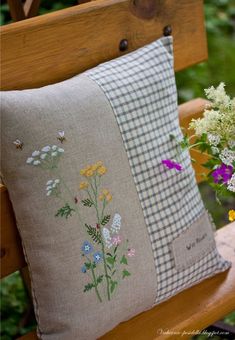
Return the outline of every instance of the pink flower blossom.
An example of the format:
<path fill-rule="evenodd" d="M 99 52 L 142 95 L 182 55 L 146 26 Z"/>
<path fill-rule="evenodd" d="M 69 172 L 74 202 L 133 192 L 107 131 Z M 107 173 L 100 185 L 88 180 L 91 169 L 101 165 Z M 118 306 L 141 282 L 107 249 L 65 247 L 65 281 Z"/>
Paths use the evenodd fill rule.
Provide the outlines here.
<path fill-rule="evenodd" d="M 112 244 L 116 246 L 120 244 L 121 242 L 121 238 L 119 235 L 117 236 L 112 237 Z"/>
<path fill-rule="evenodd" d="M 133 248 L 132 248 L 128 249 L 128 251 L 127 256 L 131 257 L 135 256 L 135 249 Z"/>

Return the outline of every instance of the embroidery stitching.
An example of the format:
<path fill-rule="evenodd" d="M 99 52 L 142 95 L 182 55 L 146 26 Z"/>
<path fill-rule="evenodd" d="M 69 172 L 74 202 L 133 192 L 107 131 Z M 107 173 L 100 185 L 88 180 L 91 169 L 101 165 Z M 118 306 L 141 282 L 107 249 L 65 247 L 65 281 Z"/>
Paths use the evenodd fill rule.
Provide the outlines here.
<path fill-rule="evenodd" d="M 56 198 L 63 202 L 63 206 L 56 212 L 55 217 L 65 218 L 66 220 L 74 214 L 78 217 L 79 222 L 85 229 L 90 239 L 84 241 L 81 247 L 81 255 L 84 260 L 84 263 L 81 268 L 81 272 L 89 277 L 90 282 L 84 285 L 83 292 L 94 291 L 99 302 L 101 302 L 105 299 L 110 300 L 116 291 L 120 281 L 131 275 L 127 268 L 129 259 L 135 256 L 135 249 L 128 246 L 128 239 L 123 240 L 120 234 L 122 225 L 122 219 L 120 213 L 115 213 L 111 222 L 111 215 L 105 211 L 113 198 L 109 190 L 102 188 L 102 177 L 107 173 L 107 169 L 101 161 L 100 161 L 81 169 L 80 175 L 85 179 L 79 183 L 79 188 L 85 197 L 80 199 L 73 194 L 59 173 L 58 168 L 59 161 L 65 150 L 55 145 L 48 145 L 39 150 L 34 151 L 26 161 L 28 165 L 38 166 L 51 172 L 57 178 L 46 181 L 46 196 Z M 96 222 L 92 225 L 84 222 L 82 215 L 82 210 L 87 208 L 94 209 L 96 216 Z M 101 290 L 100 286 L 106 288 Z"/>

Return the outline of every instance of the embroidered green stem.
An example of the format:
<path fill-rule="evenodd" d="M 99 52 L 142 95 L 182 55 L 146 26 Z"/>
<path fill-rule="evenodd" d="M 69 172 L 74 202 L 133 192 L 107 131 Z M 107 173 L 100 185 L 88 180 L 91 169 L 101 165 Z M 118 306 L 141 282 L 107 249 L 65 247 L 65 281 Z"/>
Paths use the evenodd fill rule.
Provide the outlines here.
<path fill-rule="evenodd" d="M 87 256 L 86 257 L 90 264 L 92 275 L 93 280 L 94 284 L 95 291 L 98 298 L 101 303 L 102 301 L 102 300 L 97 287 L 98 284 L 97 281 L 95 274 L 95 273 L 92 262 L 90 260 Z"/>

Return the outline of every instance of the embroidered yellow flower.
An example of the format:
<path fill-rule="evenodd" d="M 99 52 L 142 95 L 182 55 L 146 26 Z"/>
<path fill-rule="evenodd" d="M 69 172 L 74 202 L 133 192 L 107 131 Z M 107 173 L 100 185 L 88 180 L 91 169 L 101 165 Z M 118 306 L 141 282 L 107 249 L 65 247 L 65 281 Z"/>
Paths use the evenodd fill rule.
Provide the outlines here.
<path fill-rule="evenodd" d="M 80 190 L 82 190 L 88 188 L 88 185 L 90 185 L 86 182 L 81 182 L 79 186 Z"/>
<path fill-rule="evenodd" d="M 228 216 L 229 214 L 229 221 L 232 221 L 230 222 L 235 221 L 235 210 L 230 210 Z"/>
<path fill-rule="evenodd" d="M 99 200 L 101 200 L 101 201 L 105 199 L 108 203 L 109 202 L 112 200 L 112 196 L 108 190 L 107 189 L 103 189 L 101 194 L 99 196 Z"/>
<path fill-rule="evenodd" d="M 106 167 L 102 165 L 103 166 L 98 167 L 97 172 L 100 176 L 104 175 L 107 171 L 107 168 Z"/>
<path fill-rule="evenodd" d="M 87 171 L 86 169 L 85 176 L 88 177 L 92 177 L 94 173 L 92 169 L 88 169 Z"/>
<path fill-rule="evenodd" d="M 100 161 L 96 162 L 96 163 L 92 165 L 92 170 L 95 171 L 100 167 L 104 165 L 103 164 L 102 161 Z"/>

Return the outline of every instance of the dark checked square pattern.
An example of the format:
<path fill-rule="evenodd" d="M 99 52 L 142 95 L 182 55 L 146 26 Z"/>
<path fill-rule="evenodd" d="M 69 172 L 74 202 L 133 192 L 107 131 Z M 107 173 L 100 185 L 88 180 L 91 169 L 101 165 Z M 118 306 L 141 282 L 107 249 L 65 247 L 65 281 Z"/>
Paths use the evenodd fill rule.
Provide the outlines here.
<path fill-rule="evenodd" d="M 114 112 L 122 136 L 145 219 L 152 246 L 158 285 L 156 303 L 163 301 L 180 291 L 218 272 L 228 268 L 229 263 L 221 258 L 215 249 L 193 265 L 179 272 L 175 269 L 173 256 L 170 246 L 173 240 L 189 227 L 205 210 L 198 189 L 188 153 L 180 153 L 176 143 L 169 138 L 170 134 L 174 134 L 178 140 L 182 137 L 178 122 L 177 97 L 173 65 L 172 48 L 172 37 L 166 37 L 125 56 L 101 65 L 85 73 L 99 85 L 107 97 Z M 160 162 L 164 159 L 175 159 L 181 163 L 184 170 L 180 172 L 166 169 Z"/>

